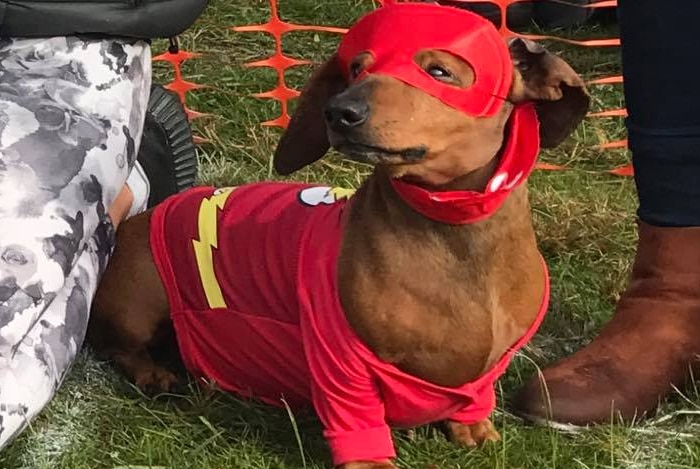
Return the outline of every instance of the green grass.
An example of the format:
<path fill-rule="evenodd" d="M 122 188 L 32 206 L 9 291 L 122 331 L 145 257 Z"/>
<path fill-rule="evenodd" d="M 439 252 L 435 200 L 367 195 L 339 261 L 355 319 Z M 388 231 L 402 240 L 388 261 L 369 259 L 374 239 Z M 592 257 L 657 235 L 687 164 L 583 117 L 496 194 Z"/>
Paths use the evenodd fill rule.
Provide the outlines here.
<path fill-rule="evenodd" d="M 422 468 L 432 464 L 442 468 L 581 468 L 700 468 L 700 429 L 697 391 L 689 390 L 663 406 L 651 420 L 635 427 L 605 426 L 573 435 L 525 426 L 506 411 L 509 399 L 520 384 L 535 372 L 535 367 L 572 352 L 588 341 L 608 318 L 625 281 L 634 246 L 634 189 L 632 180 L 594 173 L 627 162 L 625 152 L 600 152 L 592 146 L 624 136 L 621 119 L 588 120 L 563 147 L 543 153 L 542 160 L 571 167 L 570 172 L 537 172 L 531 180 L 533 211 L 540 243 L 551 269 L 553 288 L 551 311 L 540 334 L 515 362 L 499 387 L 500 403 L 494 419 L 504 441 L 478 451 L 453 448 L 433 428 L 419 428 L 413 440 L 397 433 L 400 467 Z M 329 467 L 328 454 L 314 415 L 295 415 L 293 421 L 286 411 L 234 400 L 229 396 L 192 389 L 188 394 L 149 399 L 139 394 L 107 365 L 98 362 L 86 350 L 56 398 L 24 434 L 0 454 L 0 469 L 88 469 L 128 467 L 207 469 Z M 181 40 L 186 48 L 206 54 L 184 65 L 187 78 L 212 87 L 192 94 L 189 104 L 195 109 L 217 116 L 196 122 L 197 132 L 213 142 L 201 147 L 202 182 L 218 184 L 236 184 L 274 177 L 269 160 L 280 132 L 258 126 L 259 122 L 278 116 L 276 103 L 249 98 L 251 93 L 269 90 L 277 79 L 270 70 L 241 68 L 244 62 L 265 57 L 271 51 L 272 40 L 264 35 L 232 33 L 230 26 L 264 21 L 268 14 L 265 0 L 215 0 L 199 23 Z M 282 0 L 280 5 L 283 18 L 308 23 L 346 25 L 373 5 L 367 0 Z M 617 49 L 565 49 L 554 45 L 588 79 L 620 72 Z M 357 186 L 367 170 L 331 157 L 293 176 L 297 179 Z M 294 56 L 320 61 L 334 49 L 336 36 L 292 32 L 285 41 L 285 51 Z M 593 87 L 594 109 L 620 107 L 622 99 L 619 86 Z M 310 69 L 306 66 L 288 72 L 289 82 L 298 87 Z M 589 28 L 566 34 L 604 37 L 612 32 Z M 156 69 L 160 81 L 168 79 L 168 68 L 159 64 Z M 157 41 L 155 51 L 163 51 L 165 44 Z"/>

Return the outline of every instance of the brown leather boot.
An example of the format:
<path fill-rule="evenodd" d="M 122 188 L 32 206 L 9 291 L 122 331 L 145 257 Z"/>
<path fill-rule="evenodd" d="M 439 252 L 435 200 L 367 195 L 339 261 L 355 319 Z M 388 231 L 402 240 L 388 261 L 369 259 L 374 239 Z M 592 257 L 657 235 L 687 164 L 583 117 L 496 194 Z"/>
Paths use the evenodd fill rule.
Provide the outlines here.
<path fill-rule="evenodd" d="M 616 313 L 594 341 L 573 355 L 544 370 L 542 376 L 535 376 L 519 394 L 515 401 L 516 412 L 528 420 L 553 425 L 581 425 L 610 422 L 619 418 L 628 421 L 640 417 L 656 408 L 659 401 L 676 386 L 683 386 L 690 374 L 691 365 L 697 364 L 700 351 L 700 227 L 684 228 L 655 227 L 640 222 L 638 248 L 630 282 L 617 307 Z"/>

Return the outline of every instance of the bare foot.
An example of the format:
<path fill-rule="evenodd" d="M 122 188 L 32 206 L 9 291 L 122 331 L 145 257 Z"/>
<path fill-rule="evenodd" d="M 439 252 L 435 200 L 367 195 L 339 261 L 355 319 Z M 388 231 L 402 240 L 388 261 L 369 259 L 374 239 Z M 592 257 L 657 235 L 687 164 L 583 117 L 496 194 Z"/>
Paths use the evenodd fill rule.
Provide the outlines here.
<path fill-rule="evenodd" d="M 453 421 L 446 421 L 448 437 L 451 442 L 458 445 L 468 447 L 475 447 L 480 446 L 486 442 L 496 442 L 501 440 L 500 436 L 489 418 L 471 425 L 467 425 Z"/>

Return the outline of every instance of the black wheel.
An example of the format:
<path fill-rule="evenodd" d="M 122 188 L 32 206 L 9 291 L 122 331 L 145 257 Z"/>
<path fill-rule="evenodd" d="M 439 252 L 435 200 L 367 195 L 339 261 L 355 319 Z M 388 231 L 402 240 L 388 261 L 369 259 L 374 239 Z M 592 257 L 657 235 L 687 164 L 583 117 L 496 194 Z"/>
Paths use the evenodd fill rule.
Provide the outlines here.
<path fill-rule="evenodd" d="M 191 128 L 184 108 L 176 94 L 165 89 L 159 85 L 153 85 L 151 91 L 142 139 L 137 158 L 144 170 L 150 183 L 150 193 L 148 206 L 152 207 L 171 195 L 192 187 L 195 183 L 198 170 L 198 161 Z"/>

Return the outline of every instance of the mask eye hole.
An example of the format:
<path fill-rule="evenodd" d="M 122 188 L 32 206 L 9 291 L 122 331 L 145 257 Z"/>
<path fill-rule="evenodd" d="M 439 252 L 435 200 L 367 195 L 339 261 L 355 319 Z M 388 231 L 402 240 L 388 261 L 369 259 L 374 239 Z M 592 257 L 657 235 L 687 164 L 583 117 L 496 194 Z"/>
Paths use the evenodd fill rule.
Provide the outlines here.
<path fill-rule="evenodd" d="M 452 86 L 460 88 L 467 88 L 474 84 L 475 80 L 475 74 L 473 69 L 466 60 L 447 51 L 432 49 L 426 49 L 418 52 L 413 59 L 416 66 L 418 67 L 433 80 Z"/>
<path fill-rule="evenodd" d="M 350 65 L 350 77 L 351 79 L 355 79 L 359 76 L 363 69 L 363 65 L 358 61 L 353 61 Z"/>
<path fill-rule="evenodd" d="M 349 65 L 348 70 L 350 80 L 354 80 L 360 75 L 373 63 L 374 59 L 371 53 L 367 52 L 362 52 L 355 57 Z"/>
<path fill-rule="evenodd" d="M 431 77 L 438 81 L 449 83 L 454 83 L 455 79 L 451 72 L 444 67 L 439 65 L 429 65 L 425 70 Z"/>

